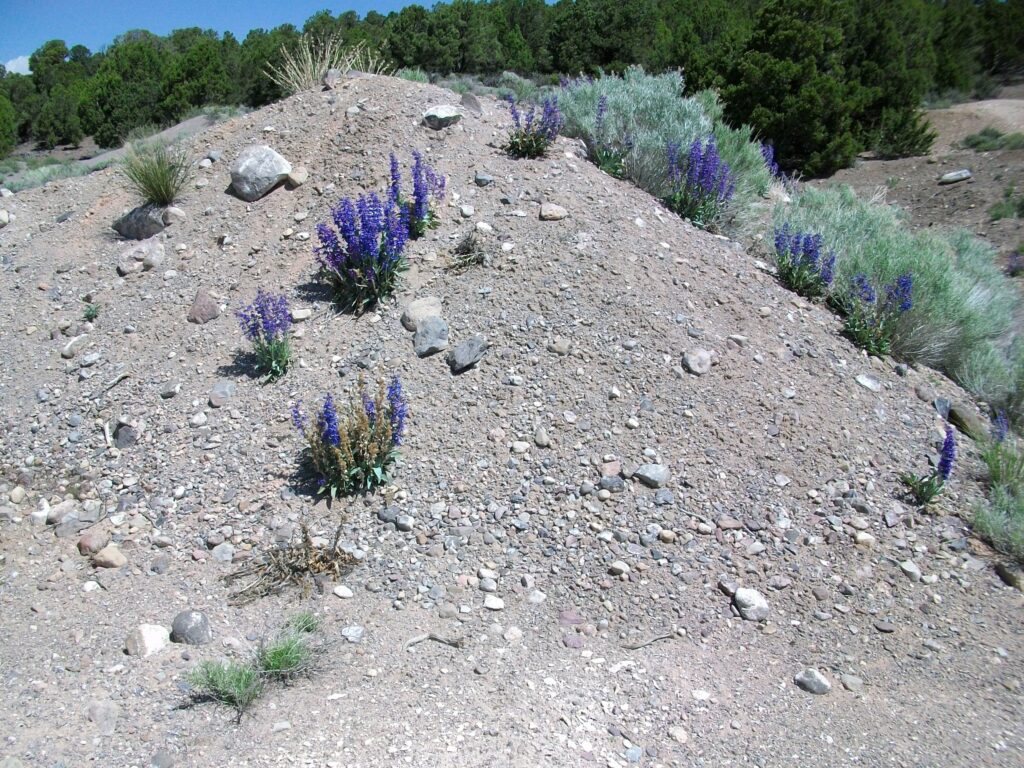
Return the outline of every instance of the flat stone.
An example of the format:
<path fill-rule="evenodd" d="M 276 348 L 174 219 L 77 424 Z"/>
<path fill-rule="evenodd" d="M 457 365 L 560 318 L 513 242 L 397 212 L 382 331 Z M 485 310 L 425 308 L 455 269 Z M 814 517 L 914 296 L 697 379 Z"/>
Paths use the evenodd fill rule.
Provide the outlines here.
<path fill-rule="evenodd" d="M 470 112 L 478 116 L 483 114 L 483 108 L 481 103 L 477 97 L 474 94 L 467 92 L 460 97 L 460 104 Z"/>
<path fill-rule="evenodd" d="M 136 428 L 129 424 L 118 424 L 114 431 L 113 438 L 114 444 L 119 450 L 123 450 L 133 445 L 137 442 L 139 436 Z"/>
<path fill-rule="evenodd" d="M 629 573 L 631 569 L 628 564 L 621 560 L 616 560 L 609 566 L 609 572 L 611 575 L 618 576 Z"/>
<path fill-rule="evenodd" d="M 849 674 L 840 675 L 840 682 L 847 691 L 854 693 L 858 693 L 862 691 L 864 685 L 864 681 L 860 677 Z"/>
<path fill-rule="evenodd" d="M 417 326 L 413 341 L 415 354 L 419 357 L 423 358 L 444 350 L 448 347 L 449 335 L 449 328 L 447 323 L 439 316 L 423 318 Z"/>
<path fill-rule="evenodd" d="M 478 334 L 462 342 L 449 352 L 447 360 L 452 373 L 457 374 L 473 366 L 482 358 L 488 347 L 488 342 L 484 336 Z"/>
<path fill-rule="evenodd" d="M 300 166 L 292 169 L 286 176 L 286 183 L 289 188 L 296 188 L 301 186 L 307 182 L 309 177 L 309 172 L 307 168 L 303 166 Z"/>
<path fill-rule="evenodd" d="M 234 381 L 227 379 L 221 379 L 216 382 L 211 390 L 209 397 L 209 403 L 212 408 L 220 408 L 237 395 L 237 386 Z"/>
<path fill-rule="evenodd" d="M 950 405 L 947 417 L 950 423 L 965 435 L 976 441 L 983 442 L 989 438 L 989 423 L 979 415 L 975 409 L 963 403 L 954 403 Z"/>
<path fill-rule="evenodd" d="M 92 561 L 93 565 L 100 568 L 121 568 L 127 564 L 127 559 L 117 546 L 113 544 L 108 544 L 101 549 L 93 556 Z"/>
<path fill-rule="evenodd" d="M 874 377 L 868 374 L 857 374 L 856 379 L 857 383 L 863 387 L 873 392 L 877 393 L 881 391 L 882 387 L 881 383 Z"/>
<path fill-rule="evenodd" d="M 491 611 L 500 611 L 504 609 L 505 605 L 502 599 L 493 594 L 487 594 L 484 600 L 484 608 Z"/>
<path fill-rule="evenodd" d="M 737 589 L 733 597 L 733 603 L 744 620 L 753 621 L 763 621 L 768 617 L 770 610 L 768 602 L 761 593 L 754 589 L 742 588 Z"/>
<path fill-rule="evenodd" d="M 208 618 L 203 612 L 196 610 L 187 610 L 178 613 L 173 620 L 170 638 L 172 642 L 193 645 L 202 645 L 212 641 L 212 630 Z"/>
<path fill-rule="evenodd" d="M 683 364 L 686 370 L 692 374 L 700 376 L 706 374 L 710 371 L 712 363 L 712 355 L 710 351 L 702 349 L 694 349 L 683 354 Z"/>
<path fill-rule="evenodd" d="M 879 620 L 874 623 L 874 626 L 877 631 L 884 634 L 894 633 L 896 630 L 896 626 L 891 622 L 883 620 Z"/>
<path fill-rule="evenodd" d="M 186 222 L 188 218 L 187 213 L 182 209 L 176 206 L 169 206 L 163 210 L 162 216 L 162 220 L 166 227 L 175 224 L 180 224 Z"/>
<path fill-rule="evenodd" d="M 633 474 L 633 478 L 637 479 L 646 486 L 652 488 L 661 488 L 669 482 L 670 478 L 670 472 L 667 466 L 659 464 L 644 464 L 637 468 Z"/>
<path fill-rule="evenodd" d="M 828 694 L 831 690 L 831 684 L 817 669 L 811 668 L 807 668 L 794 677 L 795 684 L 802 689 L 814 695 L 823 695 Z"/>
<path fill-rule="evenodd" d="M 220 308 L 215 299 L 204 289 L 198 289 L 192 305 L 187 316 L 188 321 L 197 324 L 204 324 L 211 321 L 219 316 L 220 312 Z"/>
<path fill-rule="evenodd" d="M 231 563 L 234 556 L 235 549 L 234 545 L 229 542 L 223 542 L 214 547 L 211 551 L 211 555 L 216 561 L 224 563 Z"/>
<path fill-rule="evenodd" d="M 427 296 L 415 300 L 406 305 L 401 316 L 401 323 L 408 331 L 416 331 L 419 323 L 429 317 L 440 317 L 442 313 L 442 303 L 440 298 L 435 296 Z"/>
<path fill-rule="evenodd" d="M 558 221 L 568 217 L 568 212 L 564 207 L 551 203 L 542 203 L 540 210 L 540 220 L 545 221 Z"/>
<path fill-rule="evenodd" d="M 364 627 L 357 625 L 353 625 L 342 628 L 341 635 L 350 643 L 357 644 L 361 642 L 364 637 L 365 633 Z"/>
<path fill-rule="evenodd" d="M 118 705 L 111 701 L 94 699 L 88 702 L 86 709 L 86 719 L 95 724 L 99 734 L 103 736 L 113 735 L 120 712 Z"/>
<path fill-rule="evenodd" d="M 168 630 L 163 626 L 147 624 L 142 624 L 135 628 L 128 636 L 125 643 L 125 649 L 129 655 L 145 658 L 160 651 L 168 644 L 170 637 Z"/>
<path fill-rule="evenodd" d="M 312 308 L 293 308 L 291 311 L 291 317 L 294 322 L 300 322 L 309 319 L 312 315 Z"/>
<path fill-rule="evenodd" d="M 911 560 L 907 560 L 900 563 L 900 568 L 910 581 L 915 582 L 920 582 L 922 578 L 922 574 L 920 569 L 915 562 Z"/>
<path fill-rule="evenodd" d="M 434 130 L 440 130 L 455 124 L 462 118 L 462 113 L 458 106 L 446 104 L 432 106 L 422 114 L 422 122 L 428 127 Z"/>
<path fill-rule="evenodd" d="M 336 596 L 342 599 L 351 599 L 354 595 L 353 591 L 348 587 L 344 585 L 339 585 L 334 588 L 333 593 Z"/>

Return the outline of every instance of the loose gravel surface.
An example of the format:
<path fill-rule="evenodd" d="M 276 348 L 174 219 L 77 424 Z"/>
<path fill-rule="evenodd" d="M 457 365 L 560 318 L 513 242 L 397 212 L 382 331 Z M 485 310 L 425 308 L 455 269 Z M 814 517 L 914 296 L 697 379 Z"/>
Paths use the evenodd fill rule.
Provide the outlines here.
<path fill-rule="evenodd" d="M 984 491 L 976 447 L 963 435 L 955 478 L 930 511 L 917 511 L 899 500 L 901 471 L 926 472 L 942 438 L 944 400 L 973 408 L 964 392 L 937 374 L 866 357 L 838 335 L 838 318 L 779 287 L 768 265 L 737 243 L 693 229 L 636 188 L 603 175 L 565 138 L 541 161 L 514 161 L 499 151 L 509 118 L 495 101 L 439 132 L 420 124 L 423 110 L 460 99 L 449 91 L 386 78 L 360 77 L 331 93 L 308 93 L 206 130 L 192 144 L 196 156 L 216 155 L 178 205 L 186 215 L 153 239 L 144 271 L 109 225 L 135 203 L 113 169 L 0 199 L 14 219 L 0 231 L 0 402 L 0 664 L 1 766 L 432 766 L 1009 766 L 1024 763 L 1022 594 L 995 575 L 994 558 L 964 523 Z M 389 151 L 400 155 L 407 180 L 413 148 L 449 180 L 439 227 L 409 246 L 411 266 L 397 300 L 359 318 L 337 313 L 314 275 L 315 228 L 341 196 L 386 189 Z M 400 374 L 410 399 L 410 427 L 391 486 L 372 496 L 326 504 L 297 481 L 301 440 L 288 419 L 291 404 L 350 393 L 359 379 Z M 203 660 L 242 660 L 299 609 L 320 615 L 325 649 L 310 674 L 267 690 L 238 722 L 226 708 L 191 702 L 187 674 Z M 343 545 L 360 563 L 341 579 L 235 606 L 222 577 L 308 528 L 329 539 L 341 522 Z M 294 326 L 294 368 L 273 385 L 254 377 L 234 312 L 260 288 L 283 292 L 310 316 Z M 478 364 L 454 376 L 441 353 L 420 359 L 400 318 L 404 304 L 430 295 L 440 299 L 452 347 L 480 333 L 489 345 Z M 231 160 L 251 144 L 268 144 L 310 176 L 249 204 L 227 194 Z M 197 645 L 166 643 L 160 633 L 187 609 L 206 614 L 213 640 Z M 448 270 L 456 245 L 474 232 L 485 263 L 459 271 Z M 198 292 L 208 292 L 220 315 L 200 325 L 187 320 Z M 152 625 L 150 656 L 126 654 L 140 625 Z M 540 220 L 543 202 L 563 207 L 567 218 Z M 101 306 L 96 321 L 81 320 L 86 301 Z"/>

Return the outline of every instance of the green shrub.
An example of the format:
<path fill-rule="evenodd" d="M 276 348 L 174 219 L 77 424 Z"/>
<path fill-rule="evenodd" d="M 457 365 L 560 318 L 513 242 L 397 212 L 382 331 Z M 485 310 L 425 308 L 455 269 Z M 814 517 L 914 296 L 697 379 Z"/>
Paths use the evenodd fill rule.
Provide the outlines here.
<path fill-rule="evenodd" d="M 1004 189 L 1003 199 L 990 207 L 989 214 L 991 221 L 996 221 L 1007 218 L 1024 218 L 1024 194 L 1019 195 L 1015 195 L 1015 190 L 1013 186 L 1009 186 Z"/>
<path fill-rule="evenodd" d="M 966 136 L 960 143 L 964 147 L 980 152 L 1007 150 L 1017 150 L 1024 149 L 1024 133 L 1017 133 L 1005 134 L 992 126 L 988 126 L 977 133 Z"/>
<path fill-rule="evenodd" d="M 419 68 L 411 68 L 405 67 L 397 70 L 394 76 L 398 78 L 414 82 L 423 83 L 429 83 L 430 79 L 427 73 Z"/>
<path fill-rule="evenodd" d="M 879 124 L 874 134 L 872 145 L 875 152 L 880 158 L 886 159 L 926 155 L 930 150 L 938 134 L 928 122 L 924 112 L 918 109 L 884 109 Z"/>
<path fill-rule="evenodd" d="M 677 71 L 653 76 L 639 67 L 630 67 L 620 76 L 603 75 L 598 78 L 567 81 L 560 90 L 559 103 L 565 118 L 564 134 L 584 141 L 593 158 L 601 145 L 613 148 L 623 177 L 660 199 L 672 192 L 666 150 L 670 142 L 689 148 L 694 141 L 714 137 L 718 153 L 730 169 L 735 188 L 726 219 L 719 224 L 730 230 L 746 219 L 752 205 L 768 191 L 771 180 L 758 144 L 754 142 L 750 127 L 730 128 L 724 121 L 722 105 L 713 91 L 702 91 L 690 97 L 683 97 L 683 78 Z"/>
<path fill-rule="evenodd" d="M 110 160 L 93 163 L 84 161 L 60 162 L 40 166 L 22 173 L 20 178 L 7 184 L 8 188 L 15 192 L 42 186 L 51 181 L 82 176 L 108 167 L 114 163 Z"/>
<path fill-rule="evenodd" d="M 259 671 L 251 665 L 234 662 L 222 663 L 211 661 L 204 661 L 188 676 L 188 680 L 194 691 L 194 698 L 216 701 L 234 708 L 239 719 L 262 691 L 264 683 Z"/>
<path fill-rule="evenodd" d="M 895 208 L 861 200 L 847 187 L 834 186 L 823 190 L 808 188 L 786 205 L 776 207 L 776 224 L 787 222 L 796 230 L 819 232 L 836 252 L 834 294 L 839 302 L 857 302 L 860 277 L 873 286 L 895 285 L 903 275 L 912 275 L 912 306 L 898 315 L 891 327 L 891 353 L 902 359 L 925 364 L 942 371 L 994 405 L 1012 401 L 1016 390 L 1020 357 L 1010 350 L 1014 316 L 1020 302 L 1012 285 L 998 270 L 992 248 L 964 231 L 949 234 L 911 230 Z"/>
<path fill-rule="evenodd" d="M 319 618 L 312 612 L 308 611 L 303 611 L 292 616 L 287 623 L 287 628 L 294 632 L 310 634 L 315 632 L 320 628 L 321 622 Z"/>
<path fill-rule="evenodd" d="M 998 549 L 1024 562 L 1024 451 L 1017 437 L 1009 435 L 1004 422 L 993 437 L 982 449 L 981 456 L 988 469 L 989 497 L 985 503 L 975 509 L 973 522 L 976 532 L 988 540 Z"/>
<path fill-rule="evenodd" d="M 83 320 L 87 322 L 93 322 L 100 316 L 100 305 L 93 303 L 88 303 L 83 311 Z"/>
<path fill-rule="evenodd" d="M 260 673 L 269 679 L 285 680 L 307 672 L 309 669 L 313 654 L 306 638 L 307 632 L 294 632 L 286 630 L 284 633 L 262 644 L 256 654 L 255 664 Z"/>
<path fill-rule="evenodd" d="M 0 158 L 2 158 L 11 152 L 17 144 L 17 131 L 18 123 L 16 114 L 13 106 L 10 101 L 4 93 L 0 92 Z"/>
<path fill-rule="evenodd" d="M 192 163 L 184 149 L 175 149 L 160 145 L 153 147 L 141 148 L 131 147 L 125 158 L 122 172 L 132 189 L 147 203 L 162 206 L 172 205 L 179 197 L 192 176 Z"/>
<path fill-rule="evenodd" d="M 537 106 L 531 105 L 525 115 L 521 114 L 514 97 L 509 96 L 507 100 L 514 125 L 510 130 L 506 141 L 502 148 L 512 157 L 531 159 L 542 157 L 557 137 L 564 123 L 564 119 L 559 109 L 556 97 L 549 97 L 544 100 L 541 113 L 537 116 Z"/>

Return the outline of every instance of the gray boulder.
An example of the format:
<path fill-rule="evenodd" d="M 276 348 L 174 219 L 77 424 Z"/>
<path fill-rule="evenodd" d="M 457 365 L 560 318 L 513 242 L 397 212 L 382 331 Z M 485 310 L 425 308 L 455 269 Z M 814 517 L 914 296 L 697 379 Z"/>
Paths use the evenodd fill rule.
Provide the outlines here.
<path fill-rule="evenodd" d="M 634 472 L 633 477 L 637 479 L 645 485 L 651 488 L 660 488 L 667 484 L 670 478 L 670 474 L 669 470 L 666 466 L 659 464 L 643 464 Z"/>
<path fill-rule="evenodd" d="M 426 318 L 419 323 L 413 339 L 415 355 L 422 358 L 441 351 L 447 348 L 449 336 L 449 328 L 447 324 L 442 318 L 434 316 Z"/>
<path fill-rule="evenodd" d="M 482 357 L 488 347 L 488 343 L 485 337 L 478 334 L 460 344 L 449 352 L 447 360 L 453 374 L 457 374 L 476 364 Z"/>
<path fill-rule="evenodd" d="M 733 597 L 733 603 L 743 619 L 749 621 L 763 621 L 768 617 L 770 610 L 767 600 L 756 590 L 748 588 L 738 588 Z"/>
<path fill-rule="evenodd" d="M 193 645 L 200 645 L 208 643 L 212 640 L 212 631 L 207 616 L 202 612 L 195 610 L 187 610 L 181 612 L 174 618 L 170 638 L 172 642 Z"/>
<path fill-rule="evenodd" d="M 434 130 L 440 130 L 446 127 L 456 124 L 462 117 L 462 113 L 459 108 L 453 105 L 436 105 L 431 107 L 423 113 L 423 123 L 428 127 Z"/>
<path fill-rule="evenodd" d="M 236 195 L 245 201 L 252 202 L 260 199 L 285 180 L 292 171 L 292 164 L 267 145 L 255 145 L 244 149 L 231 167 L 231 188 Z"/>
<path fill-rule="evenodd" d="M 164 208 L 151 204 L 147 204 L 138 207 L 116 220 L 112 226 L 115 231 L 123 237 L 133 240 L 145 240 L 159 233 L 165 229 L 164 216 Z"/>

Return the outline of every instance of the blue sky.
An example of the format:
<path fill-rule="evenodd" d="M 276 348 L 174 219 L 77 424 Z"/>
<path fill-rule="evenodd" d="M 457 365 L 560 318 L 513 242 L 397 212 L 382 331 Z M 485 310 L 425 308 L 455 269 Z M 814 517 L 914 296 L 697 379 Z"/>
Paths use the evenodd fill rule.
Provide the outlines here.
<path fill-rule="evenodd" d="M 351 0 L 342 4 L 321 0 L 167 0 L 159 3 L 142 0 L 0 0 L 0 61 L 14 71 L 27 69 L 27 57 L 49 39 L 62 39 L 70 46 L 81 43 L 94 52 L 108 45 L 115 36 L 130 29 L 146 29 L 157 34 L 165 34 L 176 28 L 195 27 L 233 32 L 240 41 L 251 28 L 269 28 L 288 22 L 299 26 L 318 10 L 327 9 L 335 15 L 352 9 L 362 16 L 371 9 L 384 14 L 410 4 L 410 0 L 382 0 L 376 3 L 365 0 Z M 434 4 L 430 1 L 421 3 L 428 6 Z"/>

